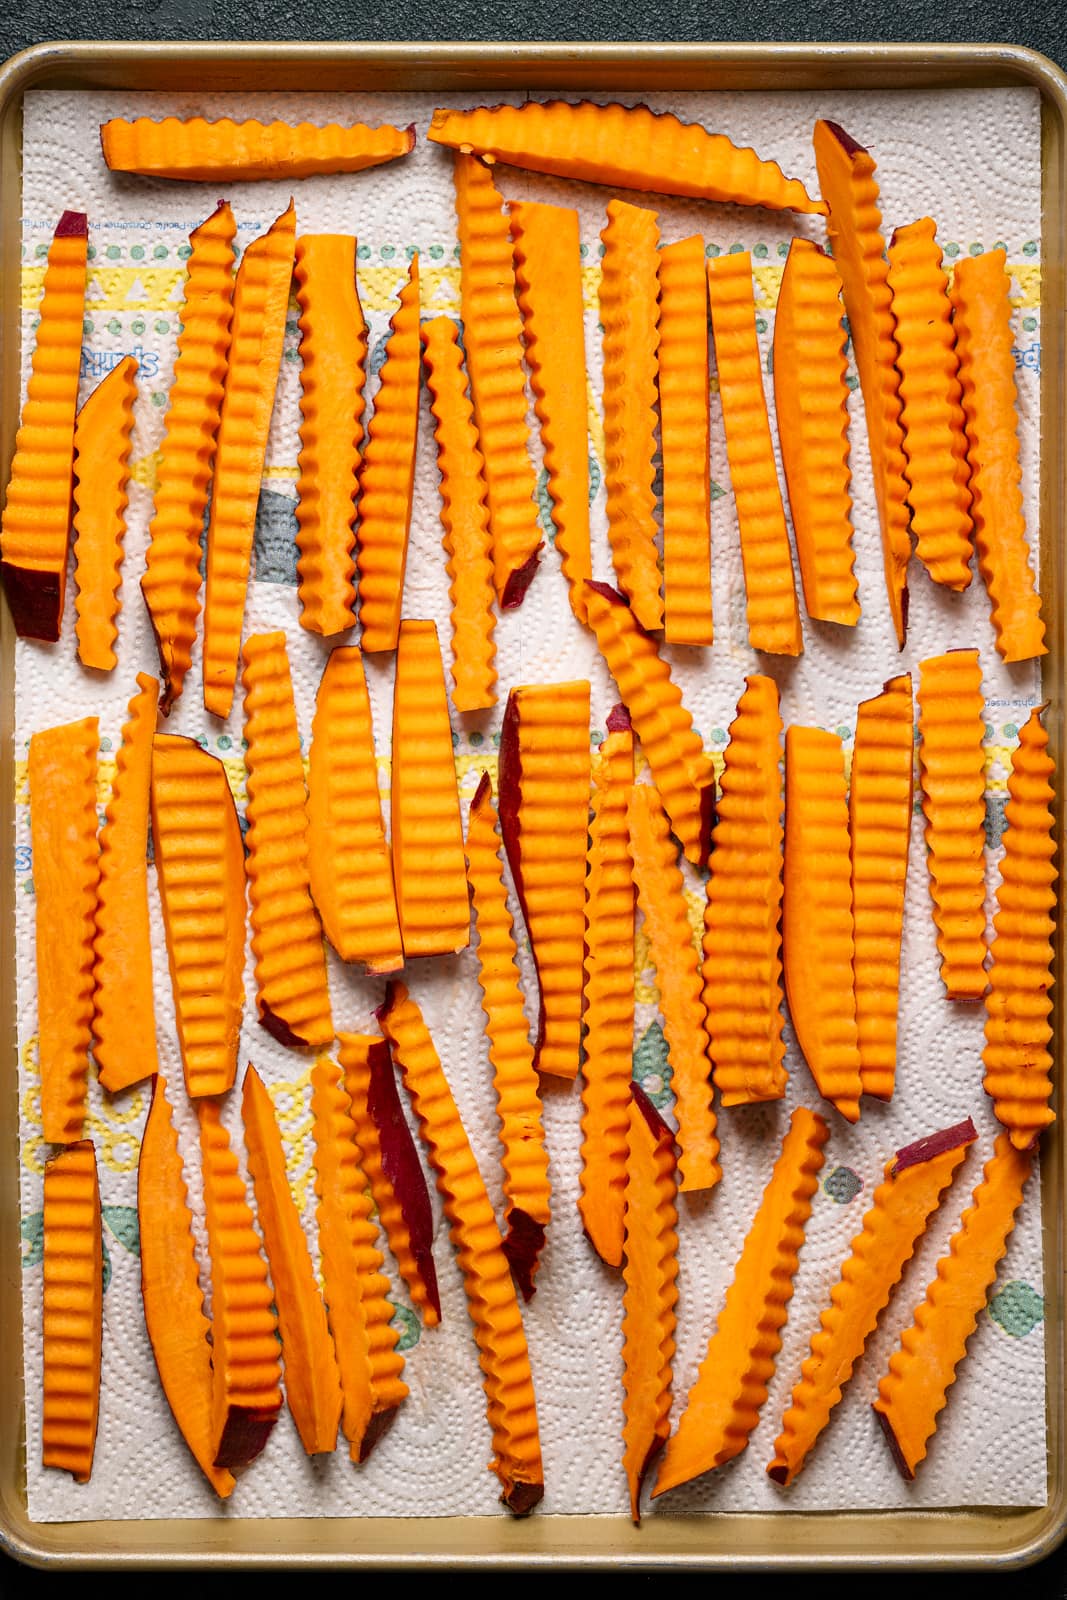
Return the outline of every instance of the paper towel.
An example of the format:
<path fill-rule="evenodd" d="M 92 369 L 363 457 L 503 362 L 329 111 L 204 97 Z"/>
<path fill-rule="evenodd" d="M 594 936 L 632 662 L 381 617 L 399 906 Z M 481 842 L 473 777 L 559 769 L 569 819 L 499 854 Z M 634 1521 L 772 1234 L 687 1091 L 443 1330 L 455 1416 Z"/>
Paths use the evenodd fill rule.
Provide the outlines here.
<path fill-rule="evenodd" d="M 479 1372 L 459 1276 L 435 1194 L 443 1325 L 420 1335 L 394 1272 L 411 1395 L 365 1467 L 353 1467 L 346 1450 L 309 1462 L 286 1413 L 229 1502 L 219 1505 L 181 1442 L 158 1384 L 141 1312 L 135 1230 L 136 1160 L 147 1095 L 138 1088 L 110 1102 L 93 1081 L 88 1131 L 98 1146 L 110 1279 L 104 1302 L 103 1391 L 94 1473 L 86 1486 L 40 1467 L 41 1168 L 26 750 L 32 730 L 91 712 L 100 715 L 103 806 L 135 672 L 157 667 L 140 593 L 153 472 L 174 361 L 187 235 L 216 205 L 216 188 L 107 174 L 97 149 L 96 126 L 107 116 L 174 113 L 416 123 L 419 144 L 408 160 L 349 178 L 227 185 L 243 245 L 269 225 L 295 193 L 299 231 L 355 231 L 361 296 L 370 327 L 368 397 L 373 405 L 384 335 L 413 248 L 420 250 L 424 314 L 458 314 L 457 246 L 448 156 L 424 139 L 434 105 L 475 103 L 462 95 L 164 95 L 34 92 L 25 98 L 23 215 L 24 378 L 48 238 L 64 206 L 89 212 L 91 253 L 82 398 L 120 351 L 141 355 L 117 672 L 106 678 L 82 670 L 74 659 L 72 594 L 60 646 L 17 645 L 17 913 L 28 1494 L 34 1520 L 203 1516 L 465 1515 L 500 1511 Z M 682 1198 L 674 1419 L 680 1415 L 793 1104 L 803 1101 L 826 1112 L 833 1126 L 770 1394 L 747 1451 L 728 1467 L 660 1501 L 666 1511 L 1041 1505 L 1047 1496 L 1039 1186 L 1031 1184 L 998 1279 L 999 1298 L 981 1318 L 929 1453 L 913 1485 L 900 1481 L 869 1407 L 878 1382 L 990 1153 L 995 1124 L 981 1088 L 982 1009 L 948 1005 L 940 989 L 919 816 L 915 818 L 906 914 L 897 1093 L 891 1105 L 868 1104 L 854 1129 L 821 1103 L 790 1035 L 785 1102 L 721 1113 L 723 1180 L 710 1195 Z M 931 214 L 947 258 L 1004 242 L 1013 277 L 1026 513 L 1036 530 L 1039 456 L 1040 106 L 1029 89 L 902 93 L 651 94 L 648 104 L 730 132 L 818 190 L 809 135 L 816 116 L 833 117 L 877 156 L 885 229 Z M 714 649 L 665 650 L 707 749 L 720 756 L 746 672 L 769 670 L 780 684 L 784 719 L 838 728 L 850 750 L 857 705 L 892 675 L 952 646 L 979 645 L 984 670 L 994 848 L 1011 746 L 1041 683 L 1036 667 L 1005 668 L 994 650 L 983 583 L 958 596 L 937 591 L 913 563 L 908 648 L 898 655 L 890 626 L 860 397 L 852 394 L 851 466 L 862 618 L 856 631 L 808 623 L 799 661 L 758 660 L 745 643 L 744 596 L 718 395 L 712 395 Z M 621 1453 L 621 1285 L 583 1240 L 577 1215 L 579 1087 L 543 1083 L 554 1215 L 526 1322 L 542 1430 L 546 1495 L 536 1514 L 626 1512 Z M 901 1145 L 972 1114 L 981 1132 L 803 1474 L 781 1492 L 764 1472 L 816 1321 L 887 1160 Z M 464 811 L 484 766 L 493 771 L 507 687 L 589 677 L 595 739 L 618 693 L 568 607 L 542 490 L 546 554 L 523 607 L 498 621 L 500 702 L 493 712 L 453 718 Z M 300 373 L 293 302 L 268 453 L 245 630 L 286 629 L 304 747 L 327 646 L 299 628 L 292 540 Z M 495 1203 L 501 1204 L 499 1148 L 473 950 L 453 959 L 412 961 L 406 977 L 428 1020 Z M 702 232 L 710 254 L 748 248 L 755 269 L 761 351 L 767 356 L 783 257 L 793 234 L 822 238 L 822 220 L 646 196 L 659 213 L 663 242 Z M 289 1146 L 291 1179 L 314 1239 L 308 1058 L 280 1047 L 256 1024 L 251 960 L 240 1062 L 252 1060 L 271 1089 Z M 431 420 L 424 390 L 404 614 L 435 619 L 448 661 L 448 608 Z M 606 192 L 498 168 L 504 196 L 544 198 L 579 208 L 586 272 L 587 352 L 594 391 L 600 387 L 596 287 Z M 150 873 L 160 1057 L 170 1079 L 193 1202 L 198 1205 L 194 1120 L 184 1100 L 155 879 Z M 201 737 L 225 762 L 243 806 L 241 695 L 224 727 L 202 712 L 199 650 L 168 729 Z M 652 972 L 641 973 L 634 1071 L 669 1114 Z M 383 988 L 330 958 L 336 1025 L 368 1030 Z M 387 793 L 391 662 L 367 662 L 384 797 Z M 594 571 L 610 578 L 602 481 L 593 504 Z M 231 1095 L 224 1116 L 240 1155 L 239 1109 Z M 701 883 L 688 873 L 694 925 L 699 923 Z M 594 414 L 590 449 L 602 465 Z"/>

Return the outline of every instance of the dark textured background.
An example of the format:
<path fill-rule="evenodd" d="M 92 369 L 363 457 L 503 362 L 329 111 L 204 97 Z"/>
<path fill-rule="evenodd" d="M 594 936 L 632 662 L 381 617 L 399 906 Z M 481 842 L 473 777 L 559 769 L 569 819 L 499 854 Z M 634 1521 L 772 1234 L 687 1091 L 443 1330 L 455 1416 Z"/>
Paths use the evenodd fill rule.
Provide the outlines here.
<path fill-rule="evenodd" d="M 559 0 L 395 0 L 379 6 L 335 0 L 243 0 L 79 0 L 0 1 L 0 61 L 30 45 L 52 39 L 465 40 L 819 41 L 1006 42 L 1039 50 L 1067 70 L 1067 3 L 1063 0 L 1035 0 L 1015 5 L 999 0 L 942 0 L 937 6 L 916 0 L 886 0 L 862 6 L 851 0 L 785 4 L 780 0 L 737 0 L 724 4 L 703 4 L 698 0 L 662 0 L 655 6 L 618 0 L 570 5 Z M 1014 1574 L 971 1574 L 961 1580 L 965 1597 L 1026 1593 L 1029 1600 L 1067 1596 L 1067 1546 L 1036 1567 Z M 858 1587 L 865 1600 L 898 1599 L 901 1593 L 931 1595 L 954 1581 L 950 1574 L 899 1576 L 839 1573 L 813 1579 L 823 1596 L 851 1600 Z M 17 1567 L 0 1553 L 0 1597 L 40 1592 L 52 1578 Z M 152 1575 L 152 1590 L 212 1591 L 216 1583 L 239 1589 L 240 1575 Z M 768 1581 L 719 1575 L 695 1580 L 729 1600 Z M 689 1586 L 684 1578 L 614 1574 L 611 1588 L 666 1584 L 671 1591 Z M 127 1590 L 145 1578 L 111 1573 L 102 1582 Z M 316 1589 L 329 1591 L 352 1580 L 321 1574 L 314 1579 Z M 523 1588 L 521 1576 L 503 1579 L 510 1590 Z"/>

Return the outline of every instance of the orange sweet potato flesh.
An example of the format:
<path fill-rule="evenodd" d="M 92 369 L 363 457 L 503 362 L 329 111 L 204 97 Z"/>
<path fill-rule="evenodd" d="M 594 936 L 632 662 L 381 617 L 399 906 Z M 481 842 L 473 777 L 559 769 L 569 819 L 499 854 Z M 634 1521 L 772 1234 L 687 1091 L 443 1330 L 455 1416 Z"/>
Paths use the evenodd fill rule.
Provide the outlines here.
<path fill-rule="evenodd" d="M 193 1237 L 193 1224 L 179 1146 L 163 1074 L 157 1071 L 139 1157 L 137 1199 L 140 1246 L 142 1299 L 145 1321 L 161 1383 L 176 1424 L 198 1465 L 219 1497 L 231 1495 L 236 1480 L 228 1469 L 215 1467 L 212 1431 L 212 1366 L 211 1325 L 205 1314 Z"/>
<path fill-rule="evenodd" d="M 658 342 L 660 421 L 663 473 L 663 578 L 665 640 L 671 644 L 709 645 L 713 643 L 710 530 L 709 403 L 709 356 L 707 282 L 703 237 L 695 235 L 660 249 L 658 268 L 660 295 Z"/>
<path fill-rule="evenodd" d="M 333 1343 L 302 1224 L 287 1178 L 285 1152 L 271 1098 L 252 1064 L 247 1066 L 242 1089 L 242 1118 L 249 1170 L 254 1188 L 257 1216 L 264 1238 L 281 1340 L 286 1399 L 303 1447 L 308 1455 L 332 1452 L 336 1445 L 342 1402 L 341 1383 Z"/>
<path fill-rule="evenodd" d="M 82 664 L 103 671 L 111 671 L 118 662 L 114 647 L 118 632 L 116 624 L 128 498 L 127 483 L 138 363 L 134 356 L 125 356 L 97 386 L 80 409 L 75 424 L 74 540 L 78 653 Z"/>
<path fill-rule="evenodd" d="M 92 1472 L 100 1403 L 103 1290 L 101 1210 L 95 1151 L 91 1140 L 81 1140 L 52 1155 L 46 1162 L 43 1182 L 42 1465 L 69 1471 L 78 1483 L 88 1482 Z"/>
<path fill-rule="evenodd" d="M 94 939 L 99 877 L 96 800 L 97 780 L 98 719 L 92 717 L 35 732 L 30 739 L 28 766 L 35 914 L 35 939 L 42 1134 L 47 1142 L 67 1144 L 81 1140 L 87 1111 L 90 1039 L 94 1012 Z"/>
<path fill-rule="evenodd" d="M 680 1420 L 659 1465 L 654 1492 L 655 1497 L 726 1463 L 744 1450 L 758 1421 L 774 1373 L 793 1285 L 830 1129 L 822 1117 L 802 1106 L 794 1110 L 778 1156 L 746 1238 L 725 1301 Z"/>
<path fill-rule="evenodd" d="M 977 1133 L 969 1119 L 898 1151 L 895 1160 L 887 1164 L 885 1178 L 877 1189 L 824 1311 L 785 1415 L 767 1475 L 784 1486 L 793 1482 L 818 1439 L 927 1224 Z"/>
<path fill-rule="evenodd" d="M 103 157 L 110 170 L 195 182 L 274 180 L 360 171 L 407 155 L 415 147 L 415 128 L 349 126 L 223 119 L 210 121 L 201 117 L 181 118 L 170 116 L 157 121 L 147 117 L 132 119 L 112 118 L 100 126 Z"/>
<path fill-rule="evenodd" d="M 644 1482 L 668 1438 L 676 1319 L 678 1252 L 676 1193 L 676 1155 L 673 1134 L 637 1083 L 632 1085 L 628 1110 L 623 1293 L 623 1462 L 629 1488 L 631 1517 L 635 1525 L 640 1522 L 640 1501 Z"/>
<path fill-rule="evenodd" d="M 0 525 L 0 573 L 17 635 L 52 641 L 59 639 L 64 606 L 74 467 L 74 436 L 84 327 L 88 222 L 84 213 L 64 211 L 57 226 L 49 252 L 26 398 L 23 406 Z"/>

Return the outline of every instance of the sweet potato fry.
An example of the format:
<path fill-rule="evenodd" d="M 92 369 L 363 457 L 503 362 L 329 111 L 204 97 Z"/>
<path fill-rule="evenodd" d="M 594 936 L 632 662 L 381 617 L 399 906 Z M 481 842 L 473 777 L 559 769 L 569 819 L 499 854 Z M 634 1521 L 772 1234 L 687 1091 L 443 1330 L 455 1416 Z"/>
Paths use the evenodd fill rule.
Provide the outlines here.
<path fill-rule="evenodd" d="M 114 647 L 118 634 L 116 621 L 126 527 L 127 489 L 138 362 L 133 355 L 124 357 L 95 388 L 79 411 L 75 422 L 74 537 L 78 655 L 84 665 L 103 671 L 111 671 L 118 662 Z"/>
<path fill-rule="evenodd" d="M 665 640 L 673 644 L 710 645 L 713 641 L 710 557 L 709 364 L 707 284 L 703 238 L 693 236 L 660 248 L 658 269 L 660 296 L 658 340 L 660 420 L 663 486 L 663 583 Z"/>
<path fill-rule="evenodd" d="M 415 147 L 415 127 L 349 125 L 247 121 L 224 118 L 210 121 L 201 117 L 181 118 L 170 116 L 157 121 L 147 117 L 132 119 L 112 118 L 101 125 L 100 134 L 103 157 L 110 170 L 194 182 L 274 180 L 361 171 L 407 155 Z"/>
<path fill-rule="evenodd" d="M 88 1482 L 92 1472 L 100 1405 L 103 1290 L 102 1228 L 96 1156 L 92 1140 L 85 1139 L 68 1146 L 46 1160 L 43 1184 L 43 1307 L 42 1330 L 42 1465 L 69 1471 L 78 1483 Z"/>

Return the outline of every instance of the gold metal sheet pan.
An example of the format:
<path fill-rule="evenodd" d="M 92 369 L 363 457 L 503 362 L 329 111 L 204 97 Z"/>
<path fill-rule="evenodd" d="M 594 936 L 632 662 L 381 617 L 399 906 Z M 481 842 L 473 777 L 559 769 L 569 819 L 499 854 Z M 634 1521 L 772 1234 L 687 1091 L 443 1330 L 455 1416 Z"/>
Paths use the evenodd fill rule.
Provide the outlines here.
<path fill-rule="evenodd" d="M 0 1538 L 13 1555 L 34 1563 L 72 1566 L 279 1565 L 694 1568 L 795 1567 L 801 1568 L 1018 1566 L 1049 1552 L 1067 1525 L 1064 1461 L 1064 1143 L 1058 1127 L 1045 1137 L 1042 1166 L 1045 1231 L 1049 1481 L 1047 1505 L 1028 1511 L 723 1514 L 671 1517 L 658 1512 L 635 1531 L 623 1517 L 306 1520 L 233 1520 L 34 1524 L 26 1516 L 22 1403 L 14 956 L 11 940 L 13 878 L 6 861 L 0 869 L 0 1091 L 8 1108 L 0 1134 Z M 439 45 L 103 44 L 46 44 L 15 57 L 0 73 L 0 462 L 10 461 L 18 412 L 19 150 L 21 96 L 30 88 L 181 89 L 452 89 L 485 99 L 502 90 L 591 88 L 629 93 L 661 89 L 965 88 L 1031 86 L 1041 95 L 1043 200 L 1042 563 L 1050 648 L 1045 674 L 1049 735 L 1062 774 L 1063 731 L 1065 460 L 1065 324 L 1067 320 L 1067 79 L 1044 58 L 1018 48 L 989 46 Z M 6 851 L 11 848 L 13 789 L 12 696 L 13 630 L 5 607 L 0 615 L 0 789 Z M 1057 1096 L 1062 1099 L 1063 1037 L 1056 1019 Z M 1063 982 L 1062 908 L 1055 983 Z"/>

